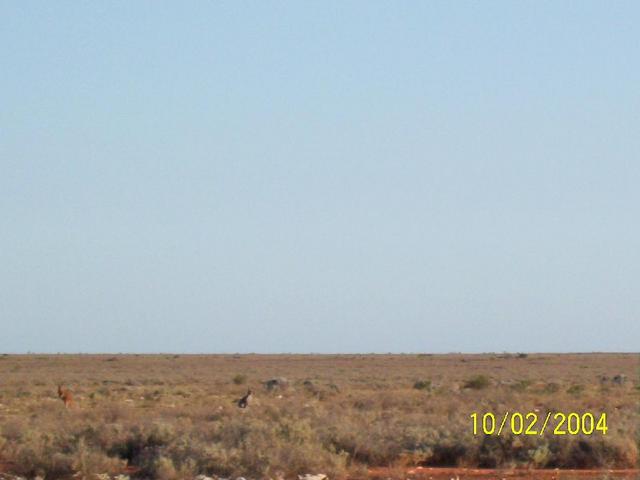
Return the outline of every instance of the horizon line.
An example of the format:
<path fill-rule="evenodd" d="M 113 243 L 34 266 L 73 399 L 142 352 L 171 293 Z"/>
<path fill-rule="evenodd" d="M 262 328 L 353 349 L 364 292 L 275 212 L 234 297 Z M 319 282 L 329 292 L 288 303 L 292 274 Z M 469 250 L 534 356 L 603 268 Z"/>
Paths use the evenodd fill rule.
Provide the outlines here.
<path fill-rule="evenodd" d="M 513 355 L 573 355 L 596 354 L 636 354 L 640 355 L 640 351 L 631 351 L 621 350 L 615 351 L 596 350 L 592 351 L 497 351 L 469 352 L 461 351 L 439 352 L 420 351 L 412 352 L 318 352 L 192 352 L 170 351 L 144 352 L 44 352 L 27 351 L 23 352 L 0 352 L 0 356 L 20 355 L 24 356 L 41 355 L 89 355 L 104 356 L 108 355 L 131 356 L 140 356 L 144 355 L 151 356 L 174 355 L 197 356 L 215 355 L 234 356 L 240 355 L 245 356 L 276 356 L 280 355 L 301 356 L 326 356 L 331 355 L 335 356 L 362 355 L 378 356 L 403 355 Z"/>

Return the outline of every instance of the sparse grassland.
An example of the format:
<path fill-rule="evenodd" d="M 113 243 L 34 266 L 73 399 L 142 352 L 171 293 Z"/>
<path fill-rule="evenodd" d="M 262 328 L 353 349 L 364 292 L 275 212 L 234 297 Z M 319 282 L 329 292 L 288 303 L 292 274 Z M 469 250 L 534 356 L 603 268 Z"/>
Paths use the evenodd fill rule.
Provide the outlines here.
<path fill-rule="evenodd" d="M 496 467 L 581 468 L 595 467 L 632 468 L 638 464 L 639 356 L 630 354 L 516 355 L 420 355 L 128 355 L 124 356 L 54 355 L 0 356 L 0 468 L 22 475 L 61 478 L 80 472 L 88 477 L 92 473 L 129 471 L 140 478 L 193 478 L 198 474 L 260 478 L 293 478 L 298 473 L 323 472 L 332 478 L 365 476 L 368 468 L 414 465 Z M 473 436 L 470 413 L 508 411 L 607 412 L 609 428 L 607 436 Z M 67 411 L 55 392 L 59 382 L 72 389 L 76 405 Z M 255 401 L 244 411 L 233 403 L 249 389 L 255 390 Z M 620 385 L 601 381 L 601 376 L 626 375 L 627 381 Z M 267 389 L 262 382 L 273 378 L 286 379 Z"/>

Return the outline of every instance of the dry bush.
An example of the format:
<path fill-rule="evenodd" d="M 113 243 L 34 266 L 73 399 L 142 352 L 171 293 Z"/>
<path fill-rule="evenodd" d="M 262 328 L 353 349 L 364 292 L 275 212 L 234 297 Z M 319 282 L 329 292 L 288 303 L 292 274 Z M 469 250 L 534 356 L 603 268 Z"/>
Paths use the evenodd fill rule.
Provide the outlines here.
<path fill-rule="evenodd" d="M 561 468 L 599 467 L 618 468 L 635 467 L 639 456 L 636 435 L 638 395 L 637 384 L 601 387 L 598 376 L 604 373 L 623 373 L 633 380 L 638 356 L 612 355 L 530 356 L 411 355 L 401 356 L 101 356 L 0 357 L 0 377 L 4 382 L 0 395 L 0 461 L 12 464 L 16 474 L 57 478 L 75 474 L 118 473 L 128 465 L 136 467 L 140 478 L 193 478 L 198 474 L 255 478 L 293 477 L 301 473 L 323 472 L 332 478 L 363 477 L 367 467 L 390 466 L 399 470 L 407 465 Z M 493 412 L 497 415 L 515 407 L 520 411 L 608 412 L 610 431 L 606 436 L 473 436 L 469 416 L 473 412 Z M 71 384 L 79 405 L 67 411 L 57 397 L 52 377 Z M 267 394 L 258 382 L 283 376 L 291 380 L 291 389 Z M 233 401 L 246 392 L 247 386 L 256 389 L 256 402 L 244 411 L 237 408 Z M 252 372 L 245 384 L 230 381 L 238 371 Z M 493 378 L 497 386 L 486 390 Z"/>

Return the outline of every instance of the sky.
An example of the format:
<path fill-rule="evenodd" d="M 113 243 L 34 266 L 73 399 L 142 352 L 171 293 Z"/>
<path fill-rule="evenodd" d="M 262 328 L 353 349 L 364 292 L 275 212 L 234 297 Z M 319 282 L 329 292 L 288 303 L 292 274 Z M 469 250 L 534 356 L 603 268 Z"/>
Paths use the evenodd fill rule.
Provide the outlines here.
<path fill-rule="evenodd" d="M 640 3 L 535 1 L 315 2 L 128 2 L 0 2 L 0 352 L 511 352 L 640 351 L 640 47 Z"/>

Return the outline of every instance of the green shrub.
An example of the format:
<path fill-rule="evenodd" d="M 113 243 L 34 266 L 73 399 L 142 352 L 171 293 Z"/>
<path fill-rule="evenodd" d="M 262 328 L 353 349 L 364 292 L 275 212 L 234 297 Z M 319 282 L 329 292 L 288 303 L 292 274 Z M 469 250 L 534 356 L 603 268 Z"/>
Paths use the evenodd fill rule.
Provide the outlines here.
<path fill-rule="evenodd" d="M 241 385 L 246 384 L 247 380 L 247 376 L 243 374 L 236 374 L 233 378 L 233 383 L 237 385 Z"/>
<path fill-rule="evenodd" d="M 413 388 L 419 390 L 430 390 L 432 384 L 431 380 L 419 380 L 414 383 Z"/>
<path fill-rule="evenodd" d="M 463 388 L 473 389 L 478 390 L 486 388 L 490 386 L 490 382 L 489 378 L 485 375 L 477 375 L 467 380 L 463 386 Z"/>
<path fill-rule="evenodd" d="M 567 389 L 567 393 L 575 395 L 579 394 L 583 392 L 585 388 L 584 385 L 574 384 L 576 385 L 573 385 Z"/>
<path fill-rule="evenodd" d="M 547 383 L 544 389 L 544 392 L 547 393 L 555 393 L 559 391 L 561 389 L 560 388 L 559 384 L 552 382 L 548 383 Z"/>
<path fill-rule="evenodd" d="M 516 384 L 512 386 L 512 389 L 519 392 L 523 392 L 527 390 L 528 387 L 532 384 L 532 380 L 521 380 L 516 383 Z"/>

